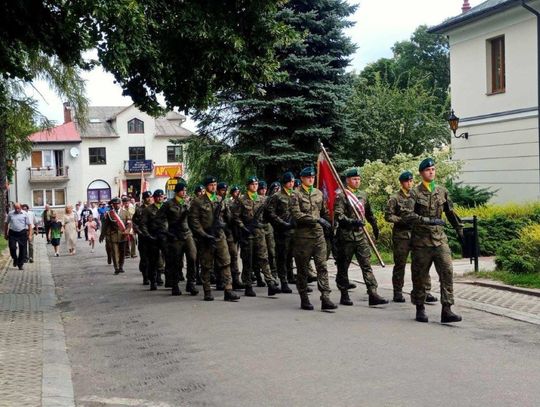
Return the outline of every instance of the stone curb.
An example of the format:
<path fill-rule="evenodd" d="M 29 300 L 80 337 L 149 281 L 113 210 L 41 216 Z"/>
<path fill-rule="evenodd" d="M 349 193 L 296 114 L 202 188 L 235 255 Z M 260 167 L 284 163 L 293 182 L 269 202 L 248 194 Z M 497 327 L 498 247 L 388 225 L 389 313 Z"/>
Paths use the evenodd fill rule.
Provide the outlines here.
<path fill-rule="evenodd" d="M 534 289 L 529 289 L 522 287 L 517 287 L 499 283 L 488 281 L 465 280 L 461 281 L 456 281 L 453 283 L 473 285 L 507 291 L 527 295 L 533 296 L 540 297 L 540 290 Z"/>

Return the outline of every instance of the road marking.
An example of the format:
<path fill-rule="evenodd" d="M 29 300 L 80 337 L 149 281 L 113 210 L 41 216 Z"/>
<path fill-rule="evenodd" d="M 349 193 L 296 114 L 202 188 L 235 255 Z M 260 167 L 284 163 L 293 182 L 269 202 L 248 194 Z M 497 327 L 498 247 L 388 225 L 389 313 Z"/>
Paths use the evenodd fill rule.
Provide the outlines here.
<path fill-rule="evenodd" d="M 105 405 L 119 405 L 123 406 L 146 407 L 173 407 L 169 404 L 164 402 L 148 401 L 150 400 L 138 399 L 122 398 L 116 397 L 108 398 L 96 396 L 86 396 L 78 399 L 81 402 L 88 402 L 99 403 Z M 177 406 L 181 406 L 181 404 L 176 404 Z"/>

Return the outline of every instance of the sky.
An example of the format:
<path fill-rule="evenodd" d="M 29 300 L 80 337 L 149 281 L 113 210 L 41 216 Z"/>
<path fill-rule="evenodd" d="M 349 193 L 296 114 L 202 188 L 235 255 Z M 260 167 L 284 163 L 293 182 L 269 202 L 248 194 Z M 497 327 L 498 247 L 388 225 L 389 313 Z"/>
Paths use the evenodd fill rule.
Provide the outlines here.
<path fill-rule="evenodd" d="M 350 69 L 358 72 L 362 70 L 365 65 L 378 59 L 392 56 L 391 48 L 395 42 L 408 39 L 417 26 L 424 24 L 430 26 L 438 24 L 447 18 L 461 13 L 462 0 L 348 0 L 352 4 L 358 4 L 358 9 L 349 19 L 355 22 L 355 26 L 350 28 L 346 31 L 358 48 L 352 59 Z M 87 82 L 87 95 L 90 101 L 90 105 L 101 106 L 122 106 L 131 104 L 131 99 L 122 95 L 121 88 L 115 83 L 112 75 L 97 67 L 92 72 L 83 72 L 83 77 Z M 51 120 L 63 123 L 63 112 L 62 101 L 43 83 L 38 83 L 35 90 L 29 90 L 29 94 L 33 96 L 38 100 L 40 112 Z M 184 126 L 193 131 L 197 128 L 195 123 L 188 119 Z M 471 6 L 475 6 L 483 2 L 483 0 L 469 0 Z"/>

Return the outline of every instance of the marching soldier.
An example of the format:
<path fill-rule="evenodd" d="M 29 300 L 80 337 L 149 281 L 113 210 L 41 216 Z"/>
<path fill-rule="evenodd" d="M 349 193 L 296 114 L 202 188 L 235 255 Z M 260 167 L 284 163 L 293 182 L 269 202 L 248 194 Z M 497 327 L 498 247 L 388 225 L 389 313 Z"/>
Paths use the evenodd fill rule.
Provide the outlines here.
<path fill-rule="evenodd" d="M 294 192 L 293 190 L 294 184 L 294 174 L 291 172 L 286 172 L 282 177 L 283 187 L 269 198 L 267 212 L 274 231 L 274 238 L 276 246 L 276 256 L 277 270 L 281 285 L 281 289 L 282 293 L 293 293 L 288 284 L 288 278 L 293 276 L 293 261 L 292 240 L 294 232 L 291 211 L 291 203 Z"/>
<path fill-rule="evenodd" d="M 224 284 L 224 301 L 235 301 L 240 298 L 232 291 L 232 282 L 230 266 L 230 257 L 225 234 L 223 230 L 225 213 L 227 209 L 223 204 L 222 198 L 216 194 L 217 185 L 217 181 L 214 177 L 210 176 L 205 179 L 205 193 L 199 197 L 195 198 L 191 205 L 189 213 L 189 221 L 192 229 L 199 239 L 201 270 L 205 301 L 214 301 L 211 291 L 210 280 L 210 275 L 214 267 L 214 262 L 217 262 Z"/>
<path fill-rule="evenodd" d="M 299 189 L 293 196 L 291 204 L 291 214 L 296 226 L 293 239 L 293 251 L 296 264 L 298 269 L 297 274 L 297 286 L 301 300 L 301 308 L 305 310 L 313 310 L 313 305 L 309 302 L 308 289 L 308 267 L 309 261 L 313 257 L 317 273 L 318 287 L 321 293 L 321 310 L 337 309 L 337 305 L 332 302 L 329 297 L 331 291 L 329 286 L 328 277 L 326 251 L 326 242 L 323 228 L 330 228 L 329 217 L 325 202 L 321 191 L 313 187 L 315 176 L 315 171 L 313 167 L 309 167 L 302 170 L 300 176 L 302 184 Z"/>
<path fill-rule="evenodd" d="M 121 201 L 118 197 L 111 200 L 111 208 L 105 215 L 101 234 L 99 239 L 100 243 L 106 238 L 108 239 L 110 247 L 112 260 L 114 268 L 114 274 L 116 275 L 124 272 L 123 266 L 126 253 L 125 252 L 127 237 L 127 231 L 131 223 L 130 213 L 121 207 Z"/>
<path fill-rule="evenodd" d="M 409 171 L 405 171 L 399 177 L 399 181 L 401 185 L 401 189 L 388 200 L 385 215 L 385 220 L 390 223 L 393 223 L 392 236 L 394 265 L 392 277 L 393 287 L 393 301 L 401 303 L 406 301 L 401 290 L 403 290 L 405 269 L 408 256 L 411 250 L 411 238 L 412 226 L 402 220 L 402 215 L 406 210 L 414 205 L 410 196 L 410 191 L 413 186 L 413 174 Z M 428 275 L 426 290 L 426 302 L 437 302 L 437 298 L 430 293 L 431 289 L 431 280 Z"/>
<path fill-rule="evenodd" d="M 264 232 L 267 247 L 268 251 L 268 257 L 269 265 L 272 275 L 274 279 L 278 278 L 277 272 L 276 261 L 276 250 L 274 238 L 274 232 L 271 223 L 267 221 L 266 217 L 266 213 L 263 213 L 263 221 L 262 228 Z M 257 193 L 266 200 L 269 199 L 267 195 L 268 190 L 266 182 L 261 180 L 259 183 Z"/>
<path fill-rule="evenodd" d="M 166 279 L 172 287 L 171 294 L 174 296 L 182 295 L 179 286 L 184 254 L 186 258 L 187 279 L 186 290 L 193 296 L 198 294 L 198 290 L 195 287 L 195 276 L 196 248 L 192 233 L 188 225 L 188 212 L 189 208 L 186 199 L 186 184 L 180 182 L 175 185 L 175 196 L 171 199 L 165 202 L 159 209 L 156 214 L 155 221 L 159 230 L 158 235 L 163 235 L 167 237 L 165 265 L 166 271 Z"/>
<path fill-rule="evenodd" d="M 252 297 L 257 296 L 252 287 L 252 274 L 255 268 L 260 268 L 268 288 L 268 295 L 271 296 L 281 292 L 270 270 L 268 258 L 268 251 L 264 231 L 264 222 L 263 218 L 265 206 L 265 197 L 259 196 L 257 192 L 259 183 L 257 177 L 253 176 L 247 180 L 247 191 L 245 196 L 239 198 L 234 207 L 234 221 L 239 228 L 242 234 L 241 242 L 242 274 L 242 279 L 245 286 L 245 295 Z"/>
<path fill-rule="evenodd" d="M 413 287 L 411 298 L 416 307 L 416 320 L 420 322 L 428 322 L 428 318 L 425 312 L 426 287 L 429 276 L 429 271 L 433 262 L 439 276 L 442 308 L 441 317 L 441 323 L 460 322 L 462 317 L 452 312 L 451 307 L 454 303 L 453 292 L 453 273 L 452 256 L 444 229 L 445 221 L 441 219 L 443 212 L 463 243 L 463 232 L 461 223 L 459 218 L 453 209 L 453 205 L 445 188 L 435 184 L 436 169 L 434 159 L 426 158 L 419 164 L 419 170 L 422 182 L 411 190 L 411 198 L 413 203 L 404 215 L 404 221 L 412 223 L 412 275 Z"/>
<path fill-rule="evenodd" d="M 148 285 L 149 281 L 147 273 L 147 268 L 148 256 L 147 252 L 148 242 L 145 237 L 141 235 L 140 228 L 140 224 L 142 220 L 142 213 L 146 207 L 153 203 L 152 193 L 149 191 L 145 191 L 142 195 L 142 202 L 136 209 L 132 219 L 134 231 L 137 233 L 138 237 L 137 239 L 139 255 L 139 270 L 143 277 L 143 285 Z"/>
<path fill-rule="evenodd" d="M 164 237 L 156 220 L 157 213 L 163 204 L 164 194 L 164 190 L 158 189 L 153 192 L 153 203 L 144 208 L 142 212 L 142 218 L 139 224 L 139 230 L 147 242 L 147 275 L 150 282 L 150 290 L 157 290 L 157 286 L 163 284 L 161 280 L 161 274 L 164 268 L 162 256 L 164 247 Z"/>
<path fill-rule="evenodd" d="M 368 241 L 362 228 L 365 224 L 363 220 L 358 219 L 355 215 L 351 204 L 344 191 L 337 195 L 334 210 L 334 215 L 338 225 L 337 232 L 337 247 L 338 253 L 336 283 L 341 292 L 340 304 L 345 305 L 353 305 L 348 294 L 349 283 L 348 270 L 353 257 L 356 256 L 362 270 L 363 278 L 367 288 L 370 306 L 388 304 L 387 300 L 378 295 L 377 290 L 378 284 L 372 271 L 370 259 L 371 253 Z M 375 239 L 378 239 L 379 231 L 376 219 L 373 213 L 365 192 L 359 190 L 361 179 L 360 174 L 357 168 L 352 168 L 346 172 L 346 187 L 359 201 L 359 211 L 363 205 L 366 219 L 372 226 Z"/>

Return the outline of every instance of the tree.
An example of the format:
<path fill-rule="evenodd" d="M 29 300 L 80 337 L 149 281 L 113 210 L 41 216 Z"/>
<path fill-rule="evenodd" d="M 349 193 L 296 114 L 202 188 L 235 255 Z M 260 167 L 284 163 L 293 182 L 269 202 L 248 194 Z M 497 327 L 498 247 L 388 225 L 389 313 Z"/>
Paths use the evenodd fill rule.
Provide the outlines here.
<path fill-rule="evenodd" d="M 333 150 L 337 150 L 347 135 L 345 107 L 350 86 L 349 77 L 344 71 L 355 48 L 343 30 L 353 24 L 345 19 L 356 9 L 343 0 L 291 0 L 277 15 L 278 21 L 291 26 L 301 36 L 300 40 L 277 48 L 275 52 L 280 65 L 279 73 L 281 80 L 268 84 L 261 84 L 254 96 L 243 94 L 224 94 L 213 109 L 198 116 L 202 120 L 199 129 L 202 134 L 217 130 L 216 135 L 224 139 L 233 147 L 232 151 L 249 165 L 256 167 L 258 173 L 271 182 L 276 179 L 286 170 L 298 171 L 302 166 L 313 164 L 318 150 L 318 140 L 322 141 Z"/>
<path fill-rule="evenodd" d="M 354 85 L 353 93 L 348 103 L 348 113 L 350 117 L 351 134 L 346 143 L 347 148 L 341 153 L 343 158 L 355 161 L 357 165 L 361 165 L 368 160 L 381 160 L 386 162 L 399 153 L 411 154 L 415 156 L 419 155 L 426 151 L 430 151 L 449 142 L 449 132 L 444 117 L 445 111 L 437 102 L 437 97 L 420 82 L 403 89 L 395 85 L 390 85 L 380 79 L 376 79 L 373 85 L 362 77 L 356 77 Z"/>

